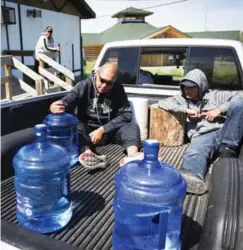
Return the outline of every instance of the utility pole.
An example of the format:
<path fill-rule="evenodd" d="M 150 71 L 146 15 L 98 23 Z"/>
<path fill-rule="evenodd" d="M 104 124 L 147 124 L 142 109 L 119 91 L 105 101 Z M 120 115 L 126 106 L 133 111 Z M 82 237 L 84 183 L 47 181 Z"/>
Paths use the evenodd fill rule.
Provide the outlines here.
<path fill-rule="evenodd" d="M 207 19 L 208 15 L 207 17 L 208 7 L 208 0 L 205 0 L 205 16 L 204 27 L 204 31 L 207 31 Z"/>

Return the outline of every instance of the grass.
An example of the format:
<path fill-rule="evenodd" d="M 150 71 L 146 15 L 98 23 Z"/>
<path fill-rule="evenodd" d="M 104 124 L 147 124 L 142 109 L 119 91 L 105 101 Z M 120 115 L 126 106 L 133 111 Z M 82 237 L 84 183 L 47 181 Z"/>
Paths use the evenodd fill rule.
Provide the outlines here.
<path fill-rule="evenodd" d="M 85 77 L 88 77 L 91 73 L 94 67 L 95 61 L 87 61 L 87 64 L 86 65 L 84 75 L 85 73 Z"/>
<path fill-rule="evenodd" d="M 215 61 L 213 72 L 213 81 L 222 81 L 226 82 L 231 81 L 237 76 L 237 70 L 234 63 L 230 62 L 225 62 Z M 184 70 L 182 66 L 178 68 L 174 66 L 163 66 L 159 67 L 140 67 L 144 70 L 150 71 L 152 74 L 163 75 L 169 75 L 173 76 L 173 80 L 180 80 L 183 78 L 184 74 Z M 95 61 L 87 61 L 87 64 L 85 70 L 85 77 L 88 77 L 91 73 L 94 67 Z"/>

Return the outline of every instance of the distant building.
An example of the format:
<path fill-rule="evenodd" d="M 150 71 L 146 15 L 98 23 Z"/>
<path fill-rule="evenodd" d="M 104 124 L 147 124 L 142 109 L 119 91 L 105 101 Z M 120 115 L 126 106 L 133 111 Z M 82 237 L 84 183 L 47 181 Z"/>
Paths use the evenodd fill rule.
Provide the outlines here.
<path fill-rule="evenodd" d="M 193 38 L 205 38 L 220 39 L 224 39 L 235 40 L 243 42 L 243 31 L 237 30 L 232 30 L 228 31 L 212 31 L 194 32 L 190 32 L 186 34 L 190 36 Z"/>
<path fill-rule="evenodd" d="M 96 59 L 98 55 L 104 44 L 109 42 L 118 41 L 138 39 L 145 39 L 168 38 L 206 38 L 225 39 L 238 40 L 243 42 L 243 31 L 220 31 L 194 32 L 186 33 L 179 30 L 172 26 L 166 26 L 158 28 L 146 22 L 145 18 L 148 16 L 153 14 L 153 12 L 148 11 L 131 7 L 118 12 L 111 17 L 118 19 L 118 23 L 100 33 L 83 33 L 83 46 L 86 55 L 86 59 L 91 61 Z"/>
<path fill-rule="evenodd" d="M 81 39 L 81 19 L 95 18 L 95 13 L 84 0 L 69 0 L 65 1 L 53 0 L 37 0 L 33 1 L 27 0 L 11 0 L 7 1 L 1 1 L 2 18 L 1 25 L 1 54 L 22 55 L 18 58 L 26 65 L 34 65 L 33 52 L 36 44 L 41 32 L 43 32 L 46 26 L 52 26 L 54 30 L 53 34 L 56 45 L 60 44 L 61 49 L 59 59 L 58 59 L 60 63 L 77 74 L 77 75 L 81 73 L 82 63 L 82 50 L 80 49 Z"/>
<path fill-rule="evenodd" d="M 144 10 L 131 7 L 118 12 L 111 17 L 119 19 L 118 20 L 117 24 L 100 33 L 83 33 L 83 45 L 85 52 L 86 60 L 95 60 L 99 53 L 105 43 L 115 41 L 129 40 L 138 39 L 144 39 L 167 38 L 186 38 L 191 37 L 171 26 L 167 26 L 158 28 L 146 22 L 145 18 L 154 13 Z"/>

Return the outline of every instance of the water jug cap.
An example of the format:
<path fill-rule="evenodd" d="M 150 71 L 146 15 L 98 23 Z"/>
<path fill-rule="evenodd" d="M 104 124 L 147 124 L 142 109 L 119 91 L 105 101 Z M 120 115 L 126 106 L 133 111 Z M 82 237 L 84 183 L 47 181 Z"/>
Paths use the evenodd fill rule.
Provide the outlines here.
<path fill-rule="evenodd" d="M 145 140 L 144 145 L 147 145 L 155 147 L 159 147 L 160 145 L 159 141 L 157 140 L 151 139 L 147 139 L 149 140 Z"/>
<path fill-rule="evenodd" d="M 43 122 L 45 124 L 49 126 L 55 127 L 55 126 L 57 127 L 62 126 L 60 127 L 77 126 L 79 123 L 79 121 L 76 116 L 73 115 L 68 113 L 58 113 L 56 114 L 50 114 L 46 116 Z"/>
<path fill-rule="evenodd" d="M 46 133 L 47 129 L 47 125 L 43 124 L 39 124 L 35 125 L 35 132 L 36 136 L 40 136 L 44 133 Z"/>

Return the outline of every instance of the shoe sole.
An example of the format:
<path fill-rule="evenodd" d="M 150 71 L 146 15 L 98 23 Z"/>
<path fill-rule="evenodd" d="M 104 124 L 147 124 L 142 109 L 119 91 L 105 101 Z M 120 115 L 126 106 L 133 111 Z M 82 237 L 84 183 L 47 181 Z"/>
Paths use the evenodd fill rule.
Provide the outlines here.
<path fill-rule="evenodd" d="M 210 188 L 209 184 L 210 180 L 210 174 L 207 174 L 206 179 L 205 177 L 205 182 L 203 183 L 193 183 L 187 182 L 187 193 L 195 194 L 198 195 L 202 195 L 208 192 Z"/>

